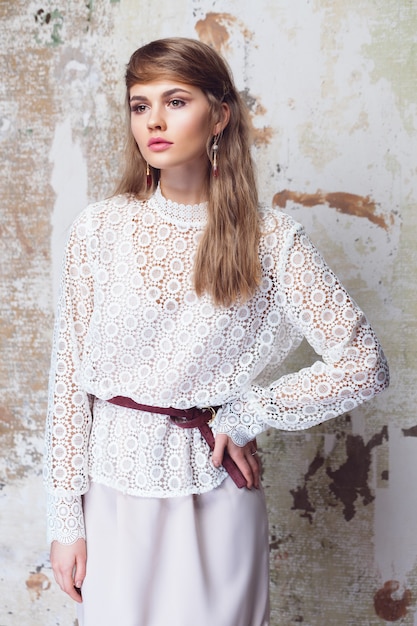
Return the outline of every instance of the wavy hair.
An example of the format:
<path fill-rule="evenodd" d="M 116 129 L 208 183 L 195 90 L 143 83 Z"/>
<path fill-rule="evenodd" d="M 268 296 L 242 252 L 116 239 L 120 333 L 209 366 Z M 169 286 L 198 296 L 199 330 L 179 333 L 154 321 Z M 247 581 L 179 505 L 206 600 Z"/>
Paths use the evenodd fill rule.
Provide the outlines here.
<path fill-rule="evenodd" d="M 126 68 L 126 104 L 129 122 L 125 152 L 125 165 L 116 193 L 130 193 L 141 199 L 147 199 L 156 188 L 160 177 L 160 170 L 151 167 L 152 185 L 147 189 L 146 163 L 139 150 L 130 128 L 130 90 L 133 85 L 162 79 L 175 80 L 200 88 L 207 97 L 213 124 L 221 117 L 222 103 L 226 103 L 230 111 L 230 119 L 220 136 L 217 154 L 218 177 L 211 176 L 211 163 L 213 156 L 213 136 L 207 138 L 207 156 L 208 221 L 198 247 L 194 268 L 194 286 L 197 294 L 209 293 L 217 305 L 228 306 L 251 297 L 259 284 L 261 275 L 258 247 L 260 234 L 257 187 L 250 150 L 250 127 L 247 108 L 235 86 L 231 73 L 225 61 L 209 46 L 197 40 L 182 38 L 169 38 L 154 41 L 136 50 L 132 55 Z"/>

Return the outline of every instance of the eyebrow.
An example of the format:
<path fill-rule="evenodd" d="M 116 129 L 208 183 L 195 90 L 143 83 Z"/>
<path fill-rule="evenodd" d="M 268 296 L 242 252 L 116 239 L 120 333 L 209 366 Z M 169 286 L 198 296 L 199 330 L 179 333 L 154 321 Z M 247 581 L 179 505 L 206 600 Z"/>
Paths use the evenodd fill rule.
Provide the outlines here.
<path fill-rule="evenodd" d="M 162 97 L 168 97 L 176 93 L 181 92 L 191 95 L 191 92 L 179 87 L 177 87 L 166 91 L 162 93 Z M 130 102 L 137 100 L 148 100 L 147 96 L 135 95 L 131 97 L 130 98 Z"/>

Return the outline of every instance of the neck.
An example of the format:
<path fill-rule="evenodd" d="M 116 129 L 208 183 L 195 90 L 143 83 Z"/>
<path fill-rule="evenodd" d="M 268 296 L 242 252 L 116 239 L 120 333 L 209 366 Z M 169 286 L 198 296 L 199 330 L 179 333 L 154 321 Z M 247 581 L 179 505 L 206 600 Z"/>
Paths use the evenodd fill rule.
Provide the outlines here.
<path fill-rule="evenodd" d="M 179 173 L 173 169 L 161 171 L 160 181 L 161 191 L 164 197 L 175 202 L 180 204 L 191 205 L 199 204 L 208 200 L 208 184 L 206 171 L 202 172 L 201 170 L 196 172 L 193 168 L 189 171 Z"/>

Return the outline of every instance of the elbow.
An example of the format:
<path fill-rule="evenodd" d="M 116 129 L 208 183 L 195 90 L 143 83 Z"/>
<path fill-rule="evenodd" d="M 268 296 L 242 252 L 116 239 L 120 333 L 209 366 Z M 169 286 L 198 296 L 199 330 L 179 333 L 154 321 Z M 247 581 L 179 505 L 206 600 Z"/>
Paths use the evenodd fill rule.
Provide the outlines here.
<path fill-rule="evenodd" d="M 358 343 L 356 344 L 361 355 L 360 359 L 361 363 L 360 367 L 364 367 L 363 371 L 367 379 L 367 388 L 366 395 L 370 398 L 380 393 L 389 387 L 390 381 L 389 365 L 381 345 L 377 337 L 365 317 L 363 317 L 356 336 Z"/>
<path fill-rule="evenodd" d="M 354 374 L 352 378 L 356 386 L 358 404 L 371 399 L 388 388 L 390 381 L 388 361 L 378 343 L 373 350 L 367 354 L 365 361 L 359 371 Z"/>
<path fill-rule="evenodd" d="M 381 347 L 380 369 L 384 371 L 385 373 L 385 380 L 383 385 L 383 389 L 385 389 L 389 387 L 390 379 L 389 367 L 388 362 L 382 349 Z"/>
<path fill-rule="evenodd" d="M 389 387 L 390 381 L 390 377 L 389 366 L 386 358 L 381 346 L 378 346 L 376 365 L 374 372 L 375 394 L 379 393 L 383 391 Z"/>

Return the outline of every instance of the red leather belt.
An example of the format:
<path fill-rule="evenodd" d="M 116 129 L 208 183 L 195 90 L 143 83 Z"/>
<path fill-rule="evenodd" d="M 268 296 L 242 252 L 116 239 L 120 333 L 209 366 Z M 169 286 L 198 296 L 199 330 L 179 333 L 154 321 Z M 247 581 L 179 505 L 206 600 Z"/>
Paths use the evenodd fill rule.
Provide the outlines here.
<path fill-rule="evenodd" d="M 212 451 L 214 448 L 215 439 L 209 424 L 215 417 L 217 408 L 210 407 L 201 409 L 194 407 L 187 409 L 183 409 L 156 407 L 139 404 L 127 397 L 117 396 L 106 401 L 113 404 L 142 411 L 167 415 L 176 426 L 187 429 L 194 428 L 198 428 L 201 434 L 209 446 Z M 227 451 L 225 449 L 222 464 L 223 466 L 239 488 L 245 487 L 247 483 L 242 473 Z"/>

